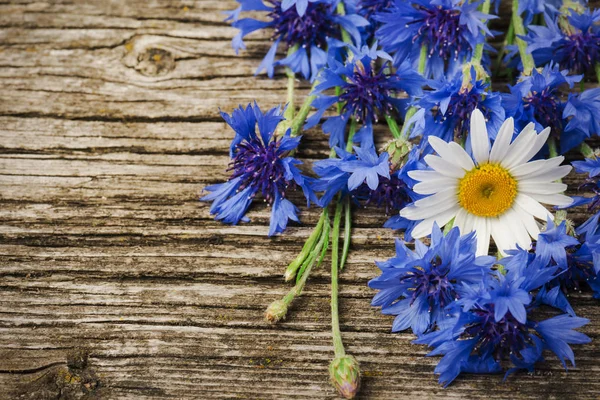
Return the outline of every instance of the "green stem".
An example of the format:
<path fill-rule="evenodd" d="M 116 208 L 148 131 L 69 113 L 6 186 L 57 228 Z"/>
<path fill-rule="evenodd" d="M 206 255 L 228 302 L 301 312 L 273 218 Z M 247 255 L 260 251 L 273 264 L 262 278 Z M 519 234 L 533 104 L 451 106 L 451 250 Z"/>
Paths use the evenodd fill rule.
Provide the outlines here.
<path fill-rule="evenodd" d="M 392 134 L 395 139 L 400 139 L 402 136 L 400 129 L 396 121 L 391 115 L 387 114 L 386 113 L 385 118 Z"/>
<path fill-rule="evenodd" d="M 341 35 L 342 37 L 342 41 L 346 43 L 352 44 L 352 40 L 351 37 L 345 29 L 340 26 Z M 336 9 L 338 15 L 346 15 L 344 3 L 343 2 L 339 2 Z"/>
<path fill-rule="evenodd" d="M 556 139 L 554 137 L 550 136 L 547 143 L 549 148 L 549 157 L 552 158 L 559 156 L 558 152 Z M 555 181 L 561 183 L 562 179 L 561 180 L 560 178 Z"/>
<path fill-rule="evenodd" d="M 295 109 L 294 104 L 295 78 L 295 74 L 290 68 L 286 67 L 286 74 L 288 79 L 287 86 L 287 107 L 284 116 L 288 121 L 293 121 Z"/>
<path fill-rule="evenodd" d="M 350 117 L 351 118 L 350 122 L 350 126 L 349 130 L 347 143 L 346 147 L 346 151 L 350 152 L 352 151 L 353 143 L 353 138 L 356 132 L 357 125 L 357 121 L 354 118 Z"/>
<path fill-rule="evenodd" d="M 519 5 L 519 0 L 513 0 L 512 5 L 512 21 L 514 26 L 515 40 L 519 49 L 521 59 L 523 66 L 523 75 L 526 76 L 531 75 L 532 71 L 535 67 L 535 63 L 532 55 L 527 52 L 527 45 L 525 41 L 518 36 L 525 36 L 526 34 L 525 28 L 521 17 L 518 11 Z"/>
<path fill-rule="evenodd" d="M 345 200 L 344 213 L 345 211 L 344 232 L 344 240 L 343 244 L 342 255 L 340 263 L 340 271 L 344 267 L 349 251 L 351 231 L 351 207 L 350 198 L 347 196 Z"/>
<path fill-rule="evenodd" d="M 595 73 L 598 81 L 600 84 L 600 63 L 597 63 L 595 66 Z"/>
<path fill-rule="evenodd" d="M 504 55 L 506 51 L 506 46 L 513 44 L 514 38 L 514 27 L 513 20 L 511 19 L 505 38 L 500 51 L 496 60 L 495 71 L 497 75 L 502 65 L 502 60 Z"/>
<path fill-rule="evenodd" d="M 306 241 L 301 251 L 294 261 L 291 262 L 286 269 L 284 276 L 286 281 L 292 280 L 296 275 L 297 271 L 306 260 L 313 250 L 317 242 L 321 235 L 325 221 L 328 218 L 326 209 L 323 209 L 319 220 L 313 231 L 309 237 Z"/>
<path fill-rule="evenodd" d="M 291 130 L 291 137 L 296 136 L 300 133 L 302 125 L 303 125 L 312 107 L 312 103 L 316 97 L 314 94 L 309 94 L 303 103 L 301 107 L 296 115 L 292 121 L 290 126 Z M 315 88 L 318 84 L 318 81 L 315 81 L 311 89 L 311 93 L 313 92 Z"/>
<path fill-rule="evenodd" d="M 581 153 L 585 158 L 594 159 L 596 158 L 595 152 L 594 151 L 589 145 L 584 142 L 582 142 L 582 143 L 579 148 L 579 149 Z"/>
<path fill-rule="evenodd" d="M 426 64 L 428 56 L 428 51 L 427 46 L 423 43 L 420 50 L 420 54 L 418 66 L 418 70 L 417 70 L 422 76 L 425 72 Z"/>
<path fill-rule="evenodd" d="M 485 42 L 484 42 L 477 45 L 471 58 L 471 63 L 474 64 L 481 64 L 481 61 Z M 481 12 L 485 14 L 489 14 L 490 6 L 490 0 L 486 0 L 482 5 L 481 10 Z"/>
<path fill-rule="evenodd" d="M 332 241 L 331 268 L 331 304 L 332 326 L 332 336 L 335 354 L 335 357 L 343 357 L 345 354 L 343 343 L 341 337 L 341 333 L 339 325 L 338 292 L 338 277 L 339 271 L 338 266 L 339 244 L 339 240 L 341 217 L 342 209 L 343 207 L 341 199 L 337 203 L 335 213 L 333 226 Z"/>
<path fill-rule="evenodd" d="M 317 258 L 320 254 L 326 239 L 329 235 L 329 221 L 326 222 L 325 234 L 322 235 L 317 245 L 313 250 L 310 256 L 310 261 L 306 267 L 305 271 L 295 285 L 282 300 L 285 305 L 289 306 L 294 299 L 301 294 L 313 266 Z M 326 211 L 325 213 L 328 219 Z"/>
<path fill-rule="evenodd" d="M 289 67 L 285 67 L 285 71 L 287 78 L 287 105 L 285 111 L 283 115 L 285 120 L 280 123 L 277 128 L 276 133 L 277 136 L 283 136 L 291 125 L 292 121 L 294 117 L 295 109 L 294 99 L 295 83 L 295 74 Z M 299 45 L 294 45 L 288 49 L 287 55 L 290 56 L 298 50 Z"/>
<path fill-rule="evenodd" d="M 558 153 L 556 139 L 552 136 L 548 139 L 549 155 L 550 158 L 557 157 L 558 155 Z"/>

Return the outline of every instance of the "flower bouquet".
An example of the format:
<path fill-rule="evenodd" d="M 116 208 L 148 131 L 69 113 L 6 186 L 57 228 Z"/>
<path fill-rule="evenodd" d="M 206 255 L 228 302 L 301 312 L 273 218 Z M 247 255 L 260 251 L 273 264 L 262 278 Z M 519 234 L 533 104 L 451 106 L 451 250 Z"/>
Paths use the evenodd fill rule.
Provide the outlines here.
<path fill-rule="evenodd" d="M 234 132 L 230 150 L 229 181 L 206 187 L 202 201 L 211 201 L 210 213 L 225 224 L 248 222 L 247 211 L 256 199 L 267 203 L 271 211 L 269 236 L 284 233 L 289 221 L 299 222 L 299 208 L 288 198 L 291 192 L 301 190 L 308 206 L 320 207 L 320 217 L 297 257 L 286 266 L 283 277 L 294 284 L 287 295 L 268 306 L 264 318 L 274 324 L 286 317 L 291 304 L 303 291 L 312 270 L 327 261 L 331 268 L 331 321 L 334 358 L 329 367 L 332 383 L 346 399 L 356 396 L 360 382 L 359 360 L 345 353 L 339 326 L 338 277 L 351 250 L 352 214 L 365 207 L 377 208 L 390 217 L 383 226 L 397 232 L 396 257 L 376 263 L 382 273 L 368 283 L 375 293 L 371 304 L 394 318 L 392 332 L 412 330 L 415 344 L 430 346 L 429 356 L 441 356 L 434 372 L 445 387 L 463 373 L 504 373 L 506 377 L 520 370 L 531 371 L 552 352 L 565 368 L 576 363 L 571 345 L 587 343 L 591 338 L 576 330 L 590 321 L 577 315 L 569 303 L 568 292 L 588 286 L 600 299 L 600 154 L 585 143 L 600 132 L 600 88 L 585 89 L 583 81 L 597 82 L 600 77 L 600 11 L 576 1 L 511 1 L 510 19 L 496 21 L 503 31 L 491 30 L 500 2 L 456 0 L 237 0 L 240 7 L 227 13 L 227 19 L 239 32 L 232 41 L 235 50 L 245 49 L 244 37 L 259 30 L 268 32 L 273 42 L 256 71 L 272 77 L 281 70 L 288 79 L 286 106 L 263 111 L 256 102 L 220 114 Z M 311 174 L 298 158 L 302 132 L 318 126 L 329 137 L 330 157 L 313 163 Z M 583 185 L 569 190 L 581 196 L 566 196 L 567 186 L 561 180 L 573 170 L 586 178 Z M 295 83 L 299 78 L 311 81 L 312 89 L 303 104 L 296 105 Z M 589 213 L 587 221 L 577 225 L 568 218 L 572 206 Z M 565 153 L 580 154 L 579 161 L 565 163 Z M 384 133 L 373 126 L 388 125 Z"/>

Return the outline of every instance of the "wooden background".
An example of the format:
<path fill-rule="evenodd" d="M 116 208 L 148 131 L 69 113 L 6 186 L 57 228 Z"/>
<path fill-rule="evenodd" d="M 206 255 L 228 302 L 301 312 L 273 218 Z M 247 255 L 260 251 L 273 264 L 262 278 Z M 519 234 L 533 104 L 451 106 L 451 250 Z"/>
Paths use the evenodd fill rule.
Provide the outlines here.
<path fill-rule="evenodd" d="M 284 236 L 267 239 L 269 210 L 261 204 L 250 211 L 251 223 L 234 227 L 217 224 L 208 213 L 208 205 L 197 201 L 203 187 L 226 179 L 227 151 L 232 134 L 218 115 L 218 106 L 227 111 L 256 99 L 264 109 L 285 101 L 285 78 L 269 79 L 252 75 L 269 44 L 265 36 L 255 35 L 248 42 L 249 50 L 236 57 L 229 44 L 235 31 L 222 22 L 222 11 L 236 7 L 233 1 L 106 0 L 102 1 L 0 1 L 0 399 L 246 398 L 250 399 L 337 398 L 328 382 L 327 367 L 331 357 L 328 267 L 317 268 L 286 322 L 271 327 L 263 321 L 263 309 L 290 288 L 282 279 L 283 267 L 295 256 L 317 218 L 318 209 L 302 210 L 303 226 L 292 225 Z M 440 388 L 432 372 L 437 359 L 424 358 L 426 348 L 410 344 L 412 334 L 390 334 L 392 318 L 369 306 L 373 293 L 365 283 L 379 273 L 372 260 L 391 257 L 393 233 L 380 227 L 387 217 L 373 211 L 361 210 L 355 216 L 351 257 L 341 276 L 341 327 L 348 352 L 359 358 L 364 376 L 362 398 L 380 399 L 417 398 L 600 398 L 600 306 L 588 292 L 573 295 L 575 310 L 593 321 L 582 330 L 595 341 L 575 348 L 578 366 L 567 373 L 553 356 L 535 375 L 521 373 L 502 384 L 502 376 L 463 376 L 447 389 Z M 299 156 L 309 161 L 326 156 L 326 138 L 317 130 L 307 133 Z M 308 87 L 298 84 L 301 100 Z"/>

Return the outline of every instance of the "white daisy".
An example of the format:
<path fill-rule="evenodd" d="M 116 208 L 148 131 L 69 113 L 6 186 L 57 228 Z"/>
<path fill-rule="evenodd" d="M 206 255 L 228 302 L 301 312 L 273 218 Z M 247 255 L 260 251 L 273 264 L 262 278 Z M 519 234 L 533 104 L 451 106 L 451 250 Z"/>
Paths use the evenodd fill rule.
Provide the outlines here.
<path fill-rule="evenodd" d="M 571 198 L 563 194 L 566 184 L 554 182 L 569 173 L 571 166 L 560 166 L 565 157 L 560 156 L 545 160 L 528 161 L 542 149 L 548 138 L 551 128 L 546 128 L 538 136 L 532 122 L 522 130 L 511 144 L 515 122 L 510 118 L 504 122 L 491 149 L 483 114 L 477 109 L 471 114 L 470 135 L 473 158 L 456 142 L 448 143 L 437 137 L 429 136 L 429 142 L 438 155 L 428 155 L 423 159 L 433 170 L 416 170 L 409 172 L 409 176 L 419 182 L 413 188 L 416 193 L 428 196 L 401 210 L 400 215 L 411 220 L 423 220 L 413 228 L 412 237 L 419 238 L 430 235 L 434 222 L 442 227 L 454 219 L 454 226 L 458 226 L 462 235 L 475 230 L 477 237 L 477 255 L 487 255 L 491 236 L 502 254 L 518 245 L 523 248 L 530 248 L 532 238 L 537 239 L 540 230 L 535 218 L 543 220 L 552 215 L 541 203 L 552 205 L 565 206 L 572 202 Z"/>

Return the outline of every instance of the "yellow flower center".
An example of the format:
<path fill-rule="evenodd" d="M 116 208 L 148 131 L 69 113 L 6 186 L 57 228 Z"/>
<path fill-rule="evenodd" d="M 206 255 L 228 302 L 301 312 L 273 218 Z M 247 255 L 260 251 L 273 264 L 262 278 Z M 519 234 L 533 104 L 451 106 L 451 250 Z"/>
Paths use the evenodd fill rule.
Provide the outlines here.
<path fill-rule="evenodd" d="M 497 164 L 484 164 L 469 171 L 465 175 L 459 182 L 458 193 L 459 204 L 470 213 L 477 216 L 486 217 L 495 217 L 503 213 L 512 206 L 514 200 L 517 194 L 517 182 L 509 173 L 506 169 Z"/>

